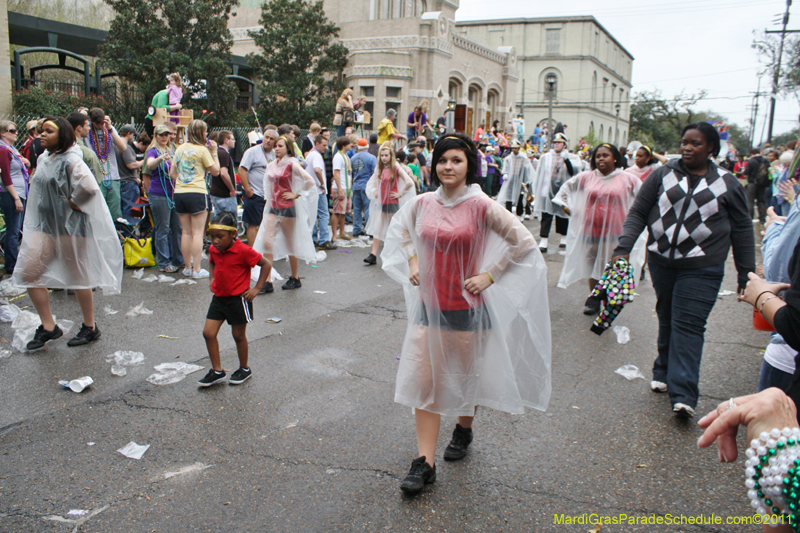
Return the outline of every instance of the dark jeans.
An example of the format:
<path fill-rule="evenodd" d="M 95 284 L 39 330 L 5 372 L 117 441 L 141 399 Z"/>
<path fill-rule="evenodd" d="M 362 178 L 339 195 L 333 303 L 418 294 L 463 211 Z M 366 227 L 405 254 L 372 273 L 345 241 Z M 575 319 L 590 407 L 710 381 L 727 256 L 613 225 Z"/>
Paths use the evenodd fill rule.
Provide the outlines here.
<path fill-rule="evenodd" d="M 680 270 L 667 268 L 650 261 L 648 264 L 657 298 L 656 309 L 659 323 L 658 344 L 658 355 L 653 368 L 653 379 L 667 384 L 672 404 L 683 403 L 695 409 L 699 394 L 698 384 L 706 321 L 716 301 L 724 274 L 724 264 L 702 268 Z"/>
<path fill-rule="evenodd" d="M 13 273 L 17 259 L 19 250 L 20 234 L 24 216 L 24 212 L 26 200 L 20 197 L 23 204 L 23 212 L 16 212 L 15 201 L 9 192 L 0 192 L 0 207 L 5 221 L 6 231 L 3 242 L 3 246 L 5 263 L 4 267 L 7 273 Z"/>
<path fill-rule="evenodd" d="M 771 387 L 776 387 L 786 392 L 792 383 L 794 376 L 793 375 L 771 366 L 765 359 L 762 364 L 762 368 L 760 373 L 758 391 L 760 392 Z"/>
<path fill-rule="evenodd" d="M 181 266 L 185 263 L 181 251 L 181 239 L 182 227 L 176 210 L 170 207 L 167 197 L 150 194 L 149 201 L 155 226 L 153 230 L 153 240 L 155 247 L 157 266 L 162 269 L 170 265 Z"/>
<path fill-rule="evenodd" d="M 138 219 L 132 216 L 131 211 L 135 205 L 140 196 L 141 191 L 139 185 L 131 181 L 120 181 L 120 195 L 122 215 L 126 220 L 132 224 L 138 222 Z"/>
<path fill-rule="evenodd" d="M 748 183 L 746 187 L 746 194 L 749 212 L 751 219 L 754 219 L 754 204 L 757 204 L 758 212 L 758 218 L 761 223 L 764 223 L 766 218 L 766 203 L 767 187 L 763 187 L 759 186 L 754 183 Z"/>
<path fill-rule="evenodd" d="M 556 216 L 549 213 L 542 212 L 541 216 L 540 233 L 540 238 L 548 238 L 550 233 L 553 219 L 555 216 L 556 222 L 556 233 L 562 235 L 566 236 L 568 231 L 569 219 Z"/>

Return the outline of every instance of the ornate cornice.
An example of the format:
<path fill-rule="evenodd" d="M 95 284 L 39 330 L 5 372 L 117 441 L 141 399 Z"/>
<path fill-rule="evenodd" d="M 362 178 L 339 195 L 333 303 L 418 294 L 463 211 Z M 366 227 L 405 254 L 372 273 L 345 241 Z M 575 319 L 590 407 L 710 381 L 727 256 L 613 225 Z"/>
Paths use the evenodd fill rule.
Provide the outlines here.
<path fill-rule="evenodd" d="M 414 35 L 354 39 L 342 39 L 341 43 L 345 45 L 351 52 L 360 51 L 369 51 L 396 50 L 400 49 L 409 50 L 411 49 L 440 51 L 446 54 L 452 55 L 453 51 L 453 44 L 438 38 Z"/>
<path fill-rule="evenodd" d="M 482 45 L 455 33 L 452 35 L 453 45 L 491 60 L 502 65 L 505 65 L 507 60 L 507 56 Z"/>
<path fill-rule="evenodd" d="M 261 29 L 260 25 L 255 27 L 251 27 L 235 28 L 230 29 L 233 41 L 236 42 L 252 40 L 248 33 L 250 31 L 257 31 Z"/>
<path fill-rule="evenodd" d="M 413 68 L 408 67 L 381 65 L 365 65 L 361 66 L 355 66 L 346 68 L 344 72 L 347 78 L 360 77 L 377 77 L 400 78 L 413 78 Z"/>

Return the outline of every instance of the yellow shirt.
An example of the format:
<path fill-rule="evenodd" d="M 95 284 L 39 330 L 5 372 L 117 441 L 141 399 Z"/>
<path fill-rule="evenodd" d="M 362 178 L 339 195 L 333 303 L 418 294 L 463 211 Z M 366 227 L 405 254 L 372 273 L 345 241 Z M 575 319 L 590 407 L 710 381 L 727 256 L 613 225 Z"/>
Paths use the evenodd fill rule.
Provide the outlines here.
<path fill-rule="evenodd" d="M 174 162 L 176 166 L 177 176 L 174 192 L 176 194 L 193 192 L 207 194 L 207 188 L 205 180 L 205 172 L 207 168 L 213 165 L 213 160 L 209 151 L 206 147 L 193 144 L 188 142 L 179 146 L 175 151 Z"/>
<path fill-rule="evenodd" d="M 391 120 L 385 117 L 380 123 L 378 129 L 379 136 L 378 139 L 378 144 L 381 145 L 385 142 L 392 139 L 392 135 L 396 133 Z"/>

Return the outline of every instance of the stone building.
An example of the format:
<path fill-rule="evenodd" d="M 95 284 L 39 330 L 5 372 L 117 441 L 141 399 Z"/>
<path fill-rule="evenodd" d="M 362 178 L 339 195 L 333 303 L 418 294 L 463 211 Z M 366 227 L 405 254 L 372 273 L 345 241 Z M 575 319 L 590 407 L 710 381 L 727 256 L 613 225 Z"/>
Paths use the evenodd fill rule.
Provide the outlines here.
<path fill-rule="evenodd" d="M 517 68 L 521 82 L 517 84 L 516 102 L 518 111 L 524 116 L 528 135 L 532 132 L 534 124 L 545 122 L 548 116 L 548 99 L 546 91 L 546 77 L 552 72 L 556 77 L 553 119 L 569 126 L 567 132 L 573 142 L 593 129 L 598 140 L 618 144 L 628 144 L 631 80 L 633 56 L 592 16 L 575 17 L 523 18 L 461 22 L 456 24 L 456 33 L 495 49 L 505 46 L 512 46 L 517 51 Z"/>

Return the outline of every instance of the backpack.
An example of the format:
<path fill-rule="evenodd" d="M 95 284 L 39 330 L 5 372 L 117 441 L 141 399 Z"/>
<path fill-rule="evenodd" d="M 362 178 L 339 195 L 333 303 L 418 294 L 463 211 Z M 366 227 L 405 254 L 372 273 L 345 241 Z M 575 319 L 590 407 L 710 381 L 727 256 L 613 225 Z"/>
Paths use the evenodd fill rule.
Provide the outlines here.
<path fill-rule="evenodd" d="M 763 158 L 761 164 L 757 170 L 754 177 L 754 183 L 758 186 L 762 187 L 769 186 L 771 182 L 769 170 L 770 166 L 769 162 Z"/>

